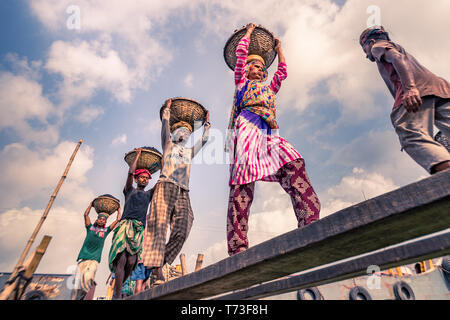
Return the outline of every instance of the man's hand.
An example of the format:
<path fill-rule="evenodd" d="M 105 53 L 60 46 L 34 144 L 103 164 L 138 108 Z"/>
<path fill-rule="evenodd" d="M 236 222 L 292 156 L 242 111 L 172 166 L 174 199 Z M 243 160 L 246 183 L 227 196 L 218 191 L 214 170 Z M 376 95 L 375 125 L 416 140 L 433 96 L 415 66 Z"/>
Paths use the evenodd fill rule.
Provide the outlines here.
<path fill-rule="evenodd" d="M 127 181 L 125 186 L 125 190 L 128 190 L 132 185 L 132 177 L 136 170 L 137 163 L 143 149 L 141 148 L 135 148 L 134 150 L 136 153 L 136 157 L 134 161 L 131 165 L 128 172 L 128 176 Z"/>
<path fill-rule="evenodd" d="M 170 110 L 172 102 L 172 99 L 170 98 L 166 100 L 164 104 L 165 108 L 163 109 L 163 113 L 162 118 L 166 120 L 169 120 L 170 118 Z"/>
<path fill-rule="evenodd" d="M 205 127 L 210 127 L 210 118 L 209 111 L 206 112 L 205 123 Z"/>
<path fill-rule="evenodd" d="M 139 147 L 140 148 L 136 148 L 134 149 L 136 152 L 136 163 L 139 158 L 141 154 L 143 149 Z"/>
<path fill-rule="evenodd" d="M 172 102 L 172 98 L 168 98 L 170 99 L 167 99 L 165 103 L 166 107 L 170 109 L 171 107 Z"/>
<path fill-rule="evenodd" d="M 115 228 L 119 222 L 121 218 L 121 212 L 120 205 L 117 210 L 117 215 L 116 219 L 110 226 L 110 230 L 116 229 Z"/>
<path fill-rule="evenodd" d="M 166 108 L 163 110 L 162 119 L 166 120 L 169 120 L 170 118 L 170 110 L 169 108 Z"/>
<path fill-rule="evenodd" d="M 420 93 L 416 88 L 412 88 L 405 92 L 403 96 L 403 100 L 402 101 L 405 108 L 408 112 L 417 112 L 422 104 L 422 100 L 420 94 Z"/>

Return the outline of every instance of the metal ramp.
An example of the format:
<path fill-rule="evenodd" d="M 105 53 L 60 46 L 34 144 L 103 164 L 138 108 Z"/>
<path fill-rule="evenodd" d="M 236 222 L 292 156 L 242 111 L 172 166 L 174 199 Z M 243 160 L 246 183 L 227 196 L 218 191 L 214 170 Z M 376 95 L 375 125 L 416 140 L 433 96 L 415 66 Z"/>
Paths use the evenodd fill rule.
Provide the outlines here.
<path fill-rule="evenodd" d="M 240 295 L 228 294 L 228 298 L 235 299 L 255 298 L 288 289 L 309 287 L 321 283 L 327 283 L 356 276 L 367 269 L 367 263 L 392 267 L 417 258 L 417 260 L 450 254 L 450 244 L 448 232 L 411 245 L 403 245 L 396 249 L 370 255 L 372 260 L 360 260 L 356 263 L 342 263 L 333 270 L 321 270 L 308 280 L 282 287 L 274 287 L 268 291 L 268 285 L 263 283 L 279 279 L 283 277 L 368 253 L 448 229 L 450 225 L 450 169 L 380 196 L 339 211 L 303 228 L 294 230 L 252 247 L 245 251 L 206 267 L 196 272 L 177 278 L 128 298 L 130 300 L 171 299 L 205 299 L 244 289 L 255 290 L 253 287 L 263 284 L 263 291 L 253 295 L 248 292 Z"/>

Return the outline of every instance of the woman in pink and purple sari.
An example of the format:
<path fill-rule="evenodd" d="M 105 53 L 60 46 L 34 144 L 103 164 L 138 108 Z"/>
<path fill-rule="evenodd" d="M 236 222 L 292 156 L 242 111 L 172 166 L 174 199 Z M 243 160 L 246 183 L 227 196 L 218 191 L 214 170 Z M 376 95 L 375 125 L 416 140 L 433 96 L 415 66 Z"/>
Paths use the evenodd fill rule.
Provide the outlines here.
<path fill-rule="evenodd" d="M 268 76 L 264 59 L 257 55 L 248 55 L 248 48 L 251 34 L 255 27 L 251 22 L 247 27 L 247 32 L 238 45 L 236 51 L 237 60 L 234 73 L 236 88 L 233 107 L 229 122 L 226 149 L 230 154 L 231 158 L 229 186 L 230 190 L 227 219 L 227 234 L 228 252 L 230 256 L 248 249 L 248 240 L 247 236 L 249 211 L 254 197 L 255 181 L 279 182 L 283 189 L 290 195 L 299 228 L 307 225 L 319 219 L 320 202 L 311 184 L 305 169 L 305 161 L 290 143 L 278 135 L 279 126 L 276 120 L 276 95 L 281 86 L 281 82 L 287 77 L 287 68 L 280 41 L 276 39 L 276 49 L 278 56 L 278 69 L 275 73 L 270 85 L 264 84 Z"/>

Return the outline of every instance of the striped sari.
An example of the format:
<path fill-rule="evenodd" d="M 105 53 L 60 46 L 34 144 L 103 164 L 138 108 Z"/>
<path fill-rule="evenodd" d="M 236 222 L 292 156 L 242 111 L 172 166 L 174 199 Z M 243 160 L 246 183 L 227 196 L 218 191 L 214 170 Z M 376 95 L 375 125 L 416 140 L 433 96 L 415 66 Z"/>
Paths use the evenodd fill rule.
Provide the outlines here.
<path fill-rule="evenodd" d="M 279 181 L 275 176 L 279 169 L 286 164 L 302 157 L 291 144 L 277 134 L 277 130 L 270 129 L 266 122 L 259 115 L 247 110 L 243 110 L 237 119 L 236 127 L 233 133 L 231 148 L 230 153 L 234 157 L 230 166 L 230 178 L 229 185 L 237 185 L 246 184 L 257 181 L 276 182 Z"/>
<path fill-rule="evenodd" d="M 144 228 L 143 224 L 139 221 L 134 219 L 125 219 L 120 221 L 118 225 L 114 230 L 114 234 L 109 254 L 109 268 L 111 272 L 115 272 L 114 265 L 114 261 L 120 252 L 127 250 L 131 255 L 138 255 L 137 258 L 135 267 L 137 266 L 137 262 L 140 261 L 143 246 Z"/>
<path fill-rule="evenodd" d="M 292 145 L 283 138 L 278 135 L 278 124 L 276 120 L 276 95 L 281 87 L 281 83 L 287 76 L 287 67 L 285 63 L 279 63 L 278 68 L 270 84 L 266 85 L 260 81 L 247 79 L 247 62 L 249 39 L 243 37 L 237 46 L 236 55 L 237 59 L 235 71 L 235 83 L 236 87 L 233 106 L 229 122 L 227 139 L 225 149 L 230 155 L 230 186 L 248 184 L 259 180 L 273 182 L 278 181 L 275 176 L 279 169 L 288 163 L 302 158 Z"/>
<path fill-rule="evenodd" d="M 227 243 L 229 255 L 233 255 L 248 249 L 247 233 L 250 208 L 254 198 L 255 181 L 279 182 L 282 188 L 290 195 L 299 228 L 318 220 L 320 211 L 320 202 L 308 178 L 305 167 L 305 162 L 297 150 L 288 142 L 278 135 L 279 126 L 276 120 L 276 95 L 281 87 L 281 83 L 287 76 L 287 65 L 281 61 L 269 86 L 260 81 L 248 79 L 246 63 L 248 51 L 249 38 L 243 37 L 238 45 L 236 52 L 237 59 L 235 71 L 235 83 L 236 87 L 233 106 L 229 122 L 225 151 L 229 151 L 230 157 L 230 177 L 229 181 L 230 189 L 227 217 Z"/>

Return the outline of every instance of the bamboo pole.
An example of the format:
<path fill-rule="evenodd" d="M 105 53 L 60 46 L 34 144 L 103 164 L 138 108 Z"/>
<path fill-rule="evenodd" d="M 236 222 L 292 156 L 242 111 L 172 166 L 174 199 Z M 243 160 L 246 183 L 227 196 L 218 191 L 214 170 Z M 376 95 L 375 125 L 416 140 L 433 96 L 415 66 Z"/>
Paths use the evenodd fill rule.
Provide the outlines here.
<path fill-rule="evenodd" d="M 24 266 L 25 270 L 24 277 L 27 278 L 31 278 L 36 270 L 42 258 L 46 251 L 52 237 L 47 235 L 45 235 L 40 244 L 33 254 L 28 258 L 28 262 L 25 262 Z M 25 291 L 27 287 L 23 284 L 21 284 L 15 288 L 18 299 L 20 299 Z"/>
<path fill-rule="evenodd" d="M 50 209 L 66 177 L 74 159 L 82 143 L 82 139 L 80 139 L 70 159 L 62 176 L 61 177 L 59 182 L 50 198 L 46 208 L 40 220 L 31 236 L 14 269 L 11 275 L 10 279 L 12 279 L 17 273 L 20 267 L 22 267 L 24 261 L 36 237 L 36 236 L 43 224 L 48 215 Z M 5 300 L 4 293 L 5 289 L 0 295 L 0 300 Z"/>
<path fill-rule="evenodd" d="M 183 254 L 180 254 L 180 259 L 182 271 L 182 275 L 186 275 L 187 273 L 187 268 L 186 263 L 185 254 L 181 253 Z"/>
<path fill-rule="evenodd" d="M 204 255 L 202 254 L 198 254 L 196 264 L 195 271 L 196 271 L 200 270 L 202 266 L 203 260 Z"/>

